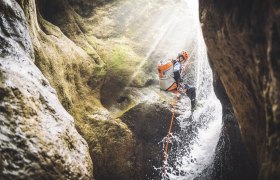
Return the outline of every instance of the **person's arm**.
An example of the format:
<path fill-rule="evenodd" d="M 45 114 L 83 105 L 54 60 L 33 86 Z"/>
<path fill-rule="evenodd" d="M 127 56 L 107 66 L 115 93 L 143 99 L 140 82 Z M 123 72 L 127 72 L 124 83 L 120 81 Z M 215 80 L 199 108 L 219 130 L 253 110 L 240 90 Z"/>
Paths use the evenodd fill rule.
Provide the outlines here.
<path fill-rule="evenodd" d="M 174 72 L 174 78 L 176 82 L 177 86 L 179 86 L 179 82 L 181 81 L 181 76 L 179 71 L 175 71 L 177 72 Z"/>
<path fill-rule="evenodd" d="M 181 68 L 181 64 L 180 63 L 176 61 L 173 65 L 173 70 L 174 78 L 178 87 L 179 84 L 180 79 L 181 80 L 180 70 Z"/>

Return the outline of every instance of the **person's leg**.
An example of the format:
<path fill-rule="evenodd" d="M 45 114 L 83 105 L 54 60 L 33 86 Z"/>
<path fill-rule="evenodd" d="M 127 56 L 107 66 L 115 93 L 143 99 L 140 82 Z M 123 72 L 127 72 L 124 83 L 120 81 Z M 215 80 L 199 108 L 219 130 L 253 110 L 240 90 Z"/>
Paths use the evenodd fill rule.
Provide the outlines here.
<path fill-rule="evenodd" d="M 189 90 L 191 91 L 191 96 L 190 94 L 191 98 L 190 96 L 191 100 L 191 106 L 192 112 L 195 108 L 196 104 L 196 91 L 195 87 L 193 87 Z"/>
<path fill-rule="evenodd" d="M 185 84 L 185 86 L 187 89 L 187 96 L 190 98 L 191 102 L 191 110 L 193 111 L 196 105 L 196 88 L 194 87 L 192 87 L 187 84 Z"/>

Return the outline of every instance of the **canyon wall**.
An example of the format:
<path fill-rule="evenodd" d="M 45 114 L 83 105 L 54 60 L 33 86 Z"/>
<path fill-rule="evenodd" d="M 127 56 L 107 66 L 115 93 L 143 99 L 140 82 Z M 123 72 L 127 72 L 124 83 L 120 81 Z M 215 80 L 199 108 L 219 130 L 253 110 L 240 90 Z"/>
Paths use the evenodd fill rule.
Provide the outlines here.
<path fill-rule="evenodd" d="M 1 125 L 0 138 L 0 173 L 1 179 L 85 179 L 92 179 L 93 168 L 87 143 L 78 133 L 75 127 L 73 118 L 63 107 L 59 101 L 55 90 L 51 87 L 49 82 L 44 76 L 34 63 L 35 58 L 31 39 L 26 19 L 22 9 L 16 1 L 0 0 L 0 49 L 1 53 L 0 58 L 0 121 Z"/>
<path fill-rule="evenodd" d="M 279 41 L 280 13 L 279 15 L 280 6 L 278 1 L 244 0 L 231 1 L 203 0 L 200 3 L 200 14 L 203 32 L 208 50 L 209 58 L 213 69 L 221 81 L 232 105 L 236 116 L 243 140 L 249 153 L 252 164 L 257 164 L 259 179 L 279 179 L 280 159 L 279 152 L 280 137 L 279 124 L 280 116 L 279 103 L 280 73 L 279 69 L 280 65 L 279 55 L 280 51 Z"/>

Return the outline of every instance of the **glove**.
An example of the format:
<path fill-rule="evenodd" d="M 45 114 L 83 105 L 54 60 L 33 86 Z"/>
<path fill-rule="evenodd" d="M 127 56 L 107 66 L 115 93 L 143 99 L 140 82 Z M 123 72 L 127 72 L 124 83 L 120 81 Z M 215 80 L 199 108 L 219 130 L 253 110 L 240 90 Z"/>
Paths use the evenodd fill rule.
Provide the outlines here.
<path fill-rule="evenodd" d="M 177 88 L 177 91 L 182 94 L 186 93 L 186 89 L 185 89 L 183 84 L 181 83 L 180 82 Z"/>

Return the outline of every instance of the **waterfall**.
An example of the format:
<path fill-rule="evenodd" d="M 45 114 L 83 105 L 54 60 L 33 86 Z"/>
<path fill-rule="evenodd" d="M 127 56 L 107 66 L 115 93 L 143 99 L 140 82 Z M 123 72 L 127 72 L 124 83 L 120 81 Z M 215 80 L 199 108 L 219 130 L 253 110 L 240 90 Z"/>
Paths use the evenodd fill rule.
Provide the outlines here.
<path fill-rule="evenodd" d="M 200 25 L 198 16 L 198 0 L 188 1 L 192 3 L 192 7 L 197 7 L 197 9 L 193 9 L 197 11 L 196 22 L 196 34 L 192 45 L 191 60 L 193 63 L 189 74 L 187 74 L 186 81 L 195 86 L 197 91 L 198 108 L 191 115 L 190 106 L 190 100 L 186 97 L 181 98 L 176 108 L 183 114 L 176 118 L 181 128 L 180 132 L 173 132 L 169 142 L 171 144 L 171 148 L 169 151 L 167 165 L 167 173 L 165 178 L 170 179 L 183 180 L 194 179 L 200 175 L 213 161 L 215 149 L 220 136 L 222 124 L 222 107 L 220 102 L 215 95 L 213 88 L 213 77 L 211 69 L 208 62 L 207 52 Z M 164 147 L 165 138 L 162 142 Z M 191 81 L 188 77 L 192 77 Z"/>

